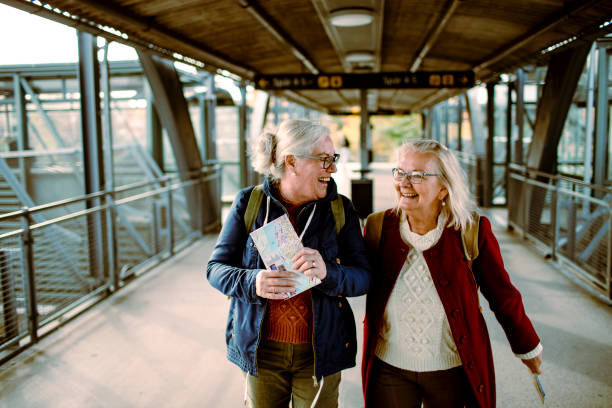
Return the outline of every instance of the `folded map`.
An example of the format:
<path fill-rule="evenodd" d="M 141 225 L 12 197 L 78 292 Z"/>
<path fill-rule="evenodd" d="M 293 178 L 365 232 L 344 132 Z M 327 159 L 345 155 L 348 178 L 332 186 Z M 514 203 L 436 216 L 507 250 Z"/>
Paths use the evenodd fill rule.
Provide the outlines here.
<path fill-rule="evenodd" d="M 287 297 L 292 297 L 321 283 L 321 280 L 316 277 L 309 277 L 299 272 L 291 270 L 292 263 L 291 259 L 303 246 L 292 225 L 286 214 L 257 229 L 250 234 L 266 267 L 271 270 L 286 270 L 293 273 L 293 277 L 289 278 L 296 282 L 295 293 L 286 293 Z"/>

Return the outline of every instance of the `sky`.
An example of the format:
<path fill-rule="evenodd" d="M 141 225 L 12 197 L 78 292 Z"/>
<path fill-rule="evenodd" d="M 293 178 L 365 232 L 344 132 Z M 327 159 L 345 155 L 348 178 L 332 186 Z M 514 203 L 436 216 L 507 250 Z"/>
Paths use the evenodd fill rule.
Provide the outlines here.
<path fill-rule="evenodd" d="M 0 56 L 0 65 L 38 64 L 49 63 L 78 62 L 77 37 L 75 29 L 48 19 L 31 14 L 0 3 Z M 109 46 L 109 60 L 120 60 L 137 59 L 137 55 L 134 49 L 118 42 L 111 42 Z M 241 101 L 240 91 L 231 79 L 217 76 L 216 80 L 217 86 L 221 85 L 231 93 L 235 101 Z M 194 67 L 179 63 L 174 63 L 184 70 L 195 72 Z M 100 40 L 98 45 L 103 45 L 104 41 Z"/>
<path fill-rule="evenodd" d="M 0 65 L 70 62 L 77 62 L 77 38 L 75 29 L 3 4 L 0 4 L 0 59 Z M 109 47 L 109 60 L 137 59 L 136 53 L 132 48 L 116 43 L 112 43 Z"/>

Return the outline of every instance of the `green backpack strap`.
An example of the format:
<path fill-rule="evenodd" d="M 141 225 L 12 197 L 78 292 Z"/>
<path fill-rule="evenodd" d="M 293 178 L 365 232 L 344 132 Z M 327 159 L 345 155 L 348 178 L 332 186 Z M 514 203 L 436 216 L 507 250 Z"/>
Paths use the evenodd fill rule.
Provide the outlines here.
<path fill-rule="evenodd" d="M 335 231 L 337 236 L 338 236 L 345 223 L 345 215 L 343 202 L 342 198 L 339 194 L 336 199 L 331 202 L 331 208 L 335 222 Z"/>
<path fill-rule="evenodd" d="M 473 216 L 473 222 L 464 230 L 463 230 L 461 235 L 464 252 L 469 264 L 470 270 L 473 260 L 477 258 L 479 254 L 478 243 L 479 225 L 480 215 L 474 211 Z"/>
<path fill-rule="evenodd" d="M 264 195 L 262 185 L 256 185 L 253 189 L 249 198 L 244 216 L 244 220 L 246 231 L 250 232 L 252 229 L 260 207 Z M 335 222 L 335 230 L 337 236 L 341 230 L 345 223 L 345 215 L 342 197 L 338 195 L 337 199 L 331 202 L 331 207 Z"/>
<path fill-rule="evenodd" d="M 253 189 L 250 195 L 245 212 L 244 217 L 245 227 L 248 234 L 253 227 L 256 218 L 263 198 L 263 190 L 262 185 L 256 185 Z"/>
<path fill-rule="evenodd" d="M 385 213 L 387 211 L 381 211 L 368 215 L 366 220 L 364 238 L 366 246 L 369 250 L 373 251 L 377 251 L 379 247 L 382 233 L 382 229 Z"/>

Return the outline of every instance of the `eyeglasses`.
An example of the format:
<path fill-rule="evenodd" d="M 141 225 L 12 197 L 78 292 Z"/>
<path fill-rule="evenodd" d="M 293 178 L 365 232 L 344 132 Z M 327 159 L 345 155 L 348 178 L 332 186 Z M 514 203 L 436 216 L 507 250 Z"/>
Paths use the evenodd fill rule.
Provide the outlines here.
<path fill-rule="evenodd" d="M 393 177 L 396 182 L 401 182 L 407 180 L 412 184 L 421 184 L 425 176 L 439 176 L 442 174 L 436 173 L 426 173 L 418 171 L 405 172 L 398 168 L 393 168 L 392 171 Z"/>
<path fill-rule="evenodd" d="M 335 154 L 331 156 L 324 156 L 302 155 L 298 155 L 298 157 L 314 159 L 323 162 L 323 167 L 324 169 L 328 169 L 339 160 L 340 156 L 339 154 Z"/>

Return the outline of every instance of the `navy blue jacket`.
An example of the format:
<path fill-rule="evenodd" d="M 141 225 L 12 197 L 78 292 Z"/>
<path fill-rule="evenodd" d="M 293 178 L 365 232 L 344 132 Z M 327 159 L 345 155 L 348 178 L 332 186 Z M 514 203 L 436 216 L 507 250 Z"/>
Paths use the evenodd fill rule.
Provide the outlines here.
<path fill-rule="evenodd" d="M 354 315 L 345 296 L 357 296 L 365 294 L 369 288 L 371 279 L 370 270 L 357 213 L 349 199 L 342 195 L 345 212 L 345 225 L 336 237 L 335 224 L 330 202 L 338 197 L 335 183 L 331 180 L 328 186 L 327 196 L 323 199 L 307 203 L 297 216 L 296 229 L 299 236 L 316 202 L 317 206 L 312 220 L 302 240 L 304 246 L 318 250 L 326 263 L 327 275 L 320 284 L 312 289 L 313 315 L 313 343 L 315 366 L 315 376 L 319 379 L 355 365 L 356 347 L 356 331 Z M 243 218 L 253 186 L 239 191 L 226 220 L 207 266 L 207 277 L 211 285 L 231 299 L 226 331 L 227 356 L 229 360 L 252 375 L 257 375 L 256 354 L 261 334 L 261 328 L 268 300 L 257 296 L 255 282 L 257 273 L 265 267 L 251 238 L 247 232 Z M 268 179 L 263 184 L 264 195 L 253 229 L 263 226 L 266 210 L 266 195 L 271 197 L 268 223 L 286 213 Z M 340 265 L 335 261 L 340 258 Z"/>

